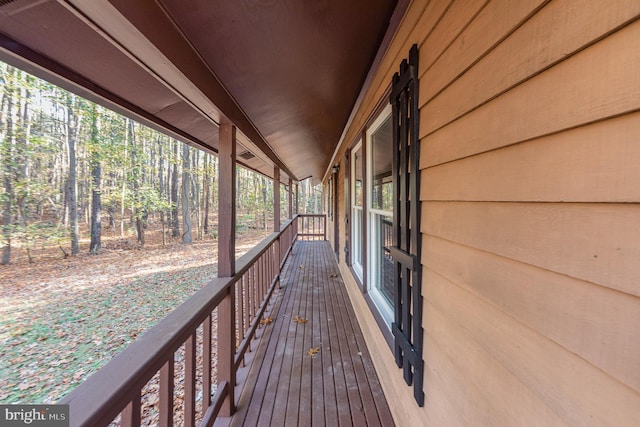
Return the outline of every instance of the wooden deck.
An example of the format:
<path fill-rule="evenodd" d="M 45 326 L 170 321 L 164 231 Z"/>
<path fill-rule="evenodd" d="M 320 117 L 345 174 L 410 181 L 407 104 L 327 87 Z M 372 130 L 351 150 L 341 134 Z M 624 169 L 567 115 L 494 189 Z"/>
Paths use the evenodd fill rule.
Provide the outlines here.
<path fill-rule="evenodd" d="M 358 325 L 330 246 L 325 241 L 297 241 L 282 277 L 282 286 L 270 314 L 274 321 L 262 329 L 263 334 L 257 347 L 251 354 L 253 361 L 245 378 L 241 379 L 242 390 L 236 414 L 230 419 L 218 419 L 216 426 L 228 425 L 237 426 L 394 426 L 393 421 L 360 329 Z"/>

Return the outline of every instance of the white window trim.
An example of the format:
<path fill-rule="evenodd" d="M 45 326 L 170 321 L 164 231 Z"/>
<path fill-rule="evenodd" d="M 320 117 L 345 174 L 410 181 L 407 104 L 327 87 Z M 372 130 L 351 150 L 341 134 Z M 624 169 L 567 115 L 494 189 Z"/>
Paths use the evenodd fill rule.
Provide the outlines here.
<path fill-rule="evenodd" d="M 355 202 L 356 192 L 356 172 L 355 161 L 356 161 L 354 153 L 362 149 L 363 141 L 360 139 L 353 147 L 351 150 L 350 164 L 351 170 L 350 182 L 351 205 L 349 208 L 351 211 L 351 248 L 352 252 L 351 257 L 351 267 L 361 282 L 363 281 L 365 265 L 356 262 L 356 250 L 355 245 L 358 244 L 362 245 L 362 236 L 356 237 L 354 231 L 355 218 L 354 209 L 361 211 L 361 222 L 360 227 L 361 233 L 365 233 L 367 231 L 363 229 L 365 210 L 365 206 L 356 206 Z M 363 252 L 367 249 L 360 246 L 360 258 L 363 259 Z M 363 180 L 365 179 L 366 171 L 363 171 Z M 365 187 L 362 191 L 366 191 Z"/>
<path fill-rule="evenodd" d="M 373 250 L 374 238 L 371 232 L 372 218 L 372 214 L 383 215 L 393 217 L 393 212 L 372 208 L 372 191 L 373 175 L 372 159 L 373 155 L 372 136 L 392 114 L 392 106 L 390 103 L 378 116 L 366 131 L 366 182 L 367 206 L 363 206 L 367 220 L 367 231 L 368 235 L 366 252 L 367 250 L 367 265 L 362 267 L 367 269 L 368 282 L 365 287 L 376 307 L 384 319 L 389 329 L 394 319 L 394 311 L 391 305 L 387 301 L 378 288 L 373 285 L 377 277 L 377 273 L 372 262 L 373 258 Z"/>

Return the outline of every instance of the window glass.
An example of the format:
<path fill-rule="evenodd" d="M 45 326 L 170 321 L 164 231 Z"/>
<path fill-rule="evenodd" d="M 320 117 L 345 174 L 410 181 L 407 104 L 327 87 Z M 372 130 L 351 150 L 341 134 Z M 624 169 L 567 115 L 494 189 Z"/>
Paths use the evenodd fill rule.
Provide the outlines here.
<path fill-rule="evenodd" d="M 363 181 L 362 158 L 362 152 L 361 148 L 359 148 L 353 152 L 354 178 L 354 205 L 361 207 L 363 206 Z"/>
<path fill-rule="evenodd" d="M 389 212 L 393 212 L 393 206 L 392 167 L 393 153 L 392 149 L 393 143 L 392 136 L 392 121 L 390 116 L 375 131 L 371 136 L 372 158 L 372 199 L 371 204 L 372 208 Z"/>

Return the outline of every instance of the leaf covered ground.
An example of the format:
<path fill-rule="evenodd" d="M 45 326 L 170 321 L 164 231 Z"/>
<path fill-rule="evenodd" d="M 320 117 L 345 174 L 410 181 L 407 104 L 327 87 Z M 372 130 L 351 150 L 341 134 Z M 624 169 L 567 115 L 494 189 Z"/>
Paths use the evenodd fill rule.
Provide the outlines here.
<path fill-rule="evenodd" d="M 101 254 L 95 256 L 84 253 L 74 258 L 44 258 L 34 264 L 20 263 L 0 267 L 0 404 L 21 403 L 51 403 L 58 400 L 102 366 L 127 345 L 203 286 L 215 275 L 216 253 L 216 242 L 212 240 L 185 245 L 174 243 L 164 247 L 155 247 L 139 250 L 127 245 L 107 242 Z M 263 234 L 253 232 L 240 237 L 237 250 L 240 254 L 247 251 L 263 238 Z"/>

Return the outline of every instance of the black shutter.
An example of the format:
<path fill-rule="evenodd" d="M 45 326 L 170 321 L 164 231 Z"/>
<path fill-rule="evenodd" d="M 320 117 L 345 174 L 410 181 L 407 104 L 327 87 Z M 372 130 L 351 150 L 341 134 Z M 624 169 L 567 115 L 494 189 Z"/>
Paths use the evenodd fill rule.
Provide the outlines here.
<path fill-rule="evenodd" d="M 393 136 L 394 224 L 394 246 L 390 249 L 394 263 L 395 299 L 395 317 L 392 325 L 395 359 L 398 367 L 403 368 L 403 373 L 406 383 L 414 386 L 414 397 L 420 406 L 424 405 L 423 381 L 424 365 L 422 354 L 423 344 L 421 278 L 421 257 L 419 182 L 419 147 L 418 74 L 418 45 L 413 45 L 409 54 L 409 61 L 405 60 L 400 64 L 400 72 L 393 76 L 390 99 L 393 109 Z"/>

